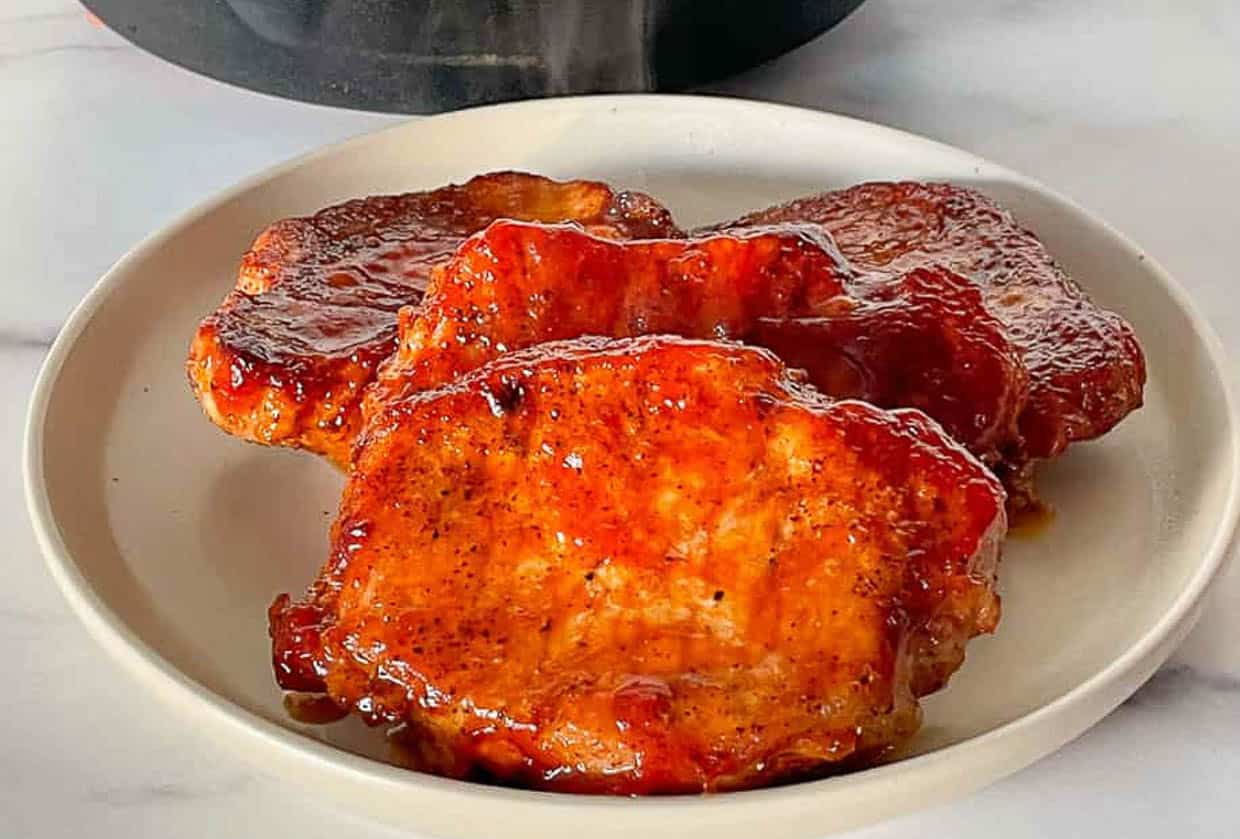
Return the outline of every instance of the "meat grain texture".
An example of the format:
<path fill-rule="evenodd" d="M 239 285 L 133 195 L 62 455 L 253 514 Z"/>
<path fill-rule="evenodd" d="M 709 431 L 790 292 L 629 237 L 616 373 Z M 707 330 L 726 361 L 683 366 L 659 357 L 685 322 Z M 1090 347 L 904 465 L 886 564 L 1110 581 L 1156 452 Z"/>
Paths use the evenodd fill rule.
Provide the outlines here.
<path fill-rule="evenodd" d="M 667 210 L 645 194 L 618 191 L 595 181 L 555 181 L 536 175 L 501 171 L 430 191 L 353 200 L 306 217 L 280 220 L 261 233 L 243 259 L 236 285 L 216 311 L 203 320 L 192 342 L 187 368 L 194 392 L 210 419 L 229 433 L 257 443 L 296 447 L 323 455 L 345 467 L 359 427 L 361 394 L 395 344 L 398 309 L 420 301 L 432 268 L 449 258 L 464 239 L 500 217 L 545 222 L 573 221 L 609 237 L 661 237 L 680 235 Z"/>
<path fill-rule="evenodd" d="M 333 529 L 332 550 L 320 577 L 301 602 L 279 598 L 270 611 L 276 672 L 286 688 L 323 691 L 374 722 L 403 723 L 423 769 L 457 777 L 484 777 L 537 788 L 592 793 L 674 793 L 745 788 L 811 775 L 876 756 L 906 739 L 919 727 L 918 697 L 939 688 L 960 664 L 967 639 L 992 630 L 999 616 L 993 576 L 1004 519 L 1002 488 L 989 472 L 918 411 L 884 411 L 859 402 L 833 402 L 797 380 L 766 350 L 659 336 L 630 340 L 581 339 L 510 353 L 441 387 L 397 396 L 374 407 Z"/>
<path fill-rule="evenodd" d="M 1005 442 L 999 468 L 1017 508 L 1034 504 L 1033 469 L 1037 461 L 1057 457 L 1072 443 L 1100 437 L 1142 404 L 1146 373 L 1145 360 L 1132 327 L 1119 315 L 1099 307 L 1067 274 L 1033 232 L 1023 227 L 1012 214 L 975 189 L 947 183 L 876 182 L 811 196 L 760 211 L 709 229 L 713 231 L 789 223 L 822 225 L 855 269 L 879 276 L 899 276 L 912 269 L 936 265 L 966 278 L 980 290 L 986 312 L 1001 323 L 1005 339 L 1017 348 L 1027 374 L 1028 388 L 1014 434 Z"/>
<path fill-rule="evenodd" d="M 820 230 L 806 225 L 757 228 L 680 240 L 622 241 L 603 239 L 571 225 L 553 226 L 500 221 L 465 242 L 453 258 L 434 273 L 422 304 L 401 310 L 402 330 L 397 352 L 382 365 L 370 400 L 438 385 L 505 352 L 547 341 L 594 335 L 621 337 L 655 334 L 742 341 L 773 348 L 792 365 L 805 368 L 816 387 L 833 396 L 925 410 L 984 461 L 997 463 L 1002 445 L 1012 437 L 1028 385 L 1017 349 L 1007 341 L 1001 323 L 987 313 L 977 287 L 944 268 L 917 268 L 899 276 L 869 277 L 854 272 Z"/>

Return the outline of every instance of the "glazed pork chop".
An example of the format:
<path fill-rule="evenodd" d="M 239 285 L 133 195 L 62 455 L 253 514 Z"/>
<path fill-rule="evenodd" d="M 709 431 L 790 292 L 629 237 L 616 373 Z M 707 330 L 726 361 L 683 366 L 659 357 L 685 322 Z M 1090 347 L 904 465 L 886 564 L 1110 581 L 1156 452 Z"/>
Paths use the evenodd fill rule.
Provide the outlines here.
<path fill-rule="evenodd" d="M 580 223 L 601 234 L 619 237 L 663 237 L 679 235 L 667 210 L 652 199 L 636 192 L 617 192 L 601 182 L 583 181 L 558 182 L 535 175 L 508 172 L 477 176 L 466 183 L 423 192 L 350 201 L 307 217 L 279 221 L 260 234 L 243 260 L 235 288 L 201 324 L 191 346 L 187 367 L 192 388 L 209 418 L 227 432 L 254 442 L 308 449 L 346 466 L 353 440 L 360 427 L 359 398 L 379 362 L 394 349 L 399 308 L 420 301 L 431 268 L 447 259 L 465 238 L 499 218 Z"/>
<path fill-rule="evenodd" d="M 971 281 L 980 289 L 987 312 L 1002 324 L 1002 333 L 1018 350 L 1029 376 L 1029 396 L 1019 417 L 1019 437 L 1007 449 L 1000 470 L 1018 502 L 1032 500 L 1032 462 L 1057 456 L 1072 442 L 1100 437 L 1141 404 L 1146 374 L 1143 354 L 1130 325 L 1117 314 L 1100 308 L 1062 269 L 1034 234 L 1021 226 L 1011 214 L 977 191 L 948 183 L 867 183 L 755 212 L 702 233 L 784 223 L 813 223 L 823 226 L 856 270 L 896 277 L 915 269 L 937 264 Z M 813 342 L 813 324 L 804 327 L 802 341 Z"/>
<path fill-rule="evenodd" d="M 436 387 L 502 353 L 547 341 L 590 335 L 620 337 L 664 333 L 696 338 L 733 339 L 774 348 L 791 365 L 807 368 L 811 381 L 827 394 L 925 410 L 976 455 L 993 464 L 1016 433 L 1016 422 L 1027 395 L 1027 378 L 1016 349 L 1005 340 L 1002 324 L 988 315 L 977 287 L 942 268 L 921 268 L 875 281 L 853 272 L 821 231 L 813 227 L 760 229 L 681 240 L 616 241 L 599 238 L 577 228 L 500 221 L 465 242 L 454 258 L 434 273 L 422 306 L 401 311 L 402 329 L 397 352 L 384 364 L 367 400 Z"/>
<path fill-rule="evenodd" d="M 593 793 L 668 793 L 746 788 L 809 775 L 875 756 L 908 738 L 920 724 L 917 698 L 939 688 L 962 661 L 966 640 L 994 628 L 999 616 L 993 575 L 1004 526 L 1003 491 L 991 473 L 917 410 L 886 411 L 855 401 L 833 402 L 797 379 L 768 351 L 732 344 L 650 336 L 628 340 L 578 339 L 507 354 L 438 388 L 386 395 L 371 405 L 321 575 L 302 601 L 278 597 L 270 613 L 276 676 L 287 689 L 324 691 L 374 723 L 403 723 L 425 769 L 456 777 L 484 777 L 538 788 Z"/>

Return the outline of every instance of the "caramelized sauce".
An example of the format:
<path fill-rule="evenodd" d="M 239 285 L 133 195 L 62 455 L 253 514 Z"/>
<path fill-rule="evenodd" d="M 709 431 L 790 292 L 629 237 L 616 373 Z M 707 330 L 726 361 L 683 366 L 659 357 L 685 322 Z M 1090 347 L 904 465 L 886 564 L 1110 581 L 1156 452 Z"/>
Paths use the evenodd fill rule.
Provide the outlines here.
<path fill-rule="evenodd" d="M 1055 509 L 1044 501 L 1039 501 L 1034 504 L 1009 513 L 1009 523 L 1008 536 L 1013 539 L 1026 540 L 1033 540 L 1043 535 L 1050 527 L 1055 519 Z"/>
<path fill-rule="evenodd" d="M 994 463 L 1000 446 L 1012 440 L 1028 383 L 1016 348 L 1005 338 L 1002 325 L 986 312 L 979 289 L 963 278 L 941 268 L 918 269 L 898 277 L 858 277 L 816 226 L 783 225 L 682 240 L 613 241 L 597 238 L 577 228 L 500 221 L 467 242 L 431 284 L 420 310 L 402 312 L 401 347 L 381 370 L 372 398 L 381 399 L 386 390 L 403 393 L 437 387 L 503 353 L 541 342 L 590 335 L 621 337 L 664 333 L 702 339 L 734 339 L 771 349 L 792 367 L 805 368 L 812 383 L 832 397 L 863 399 L 881 407 L 922 409 L 983 460 Z"/>
<path fill-rule="evenodd" d="M 300 723 L 312 725 L 323 725 L 339 721 L 348 715 L 347 709 L 341 708 L 327 695 L 286 692 L 283 698 L 283 706 L 290 718 Z"/>
<path fill-rule="evenodd" d="M 1027 459 L 1046 459 L 1058 455 L 1070 442 L 1098 437 L 1141 405 L 1146 374 L 1144 357 L 1130 325 L 1117 315 L 1094 304 L 1056 262 L 1034 233 L 980 192 L 950 183 L 869 183 L 801 199 L 744 216 L 715 229 L 728 229 L 783 223 L 818 223 L 831 234 L 844 257 L 859 270 L 895 276 L 936 264 L 966 277 L 981 290 L 986 311 L 1003 324 L 1003 336 L 1017 346 L 1029 377 L 1018 425 L 1019 439 L 999 443 L 1007 458 L 1003 474 L 1020 475 Z"/>
<path fill-rule="evenodd" d="M 768 351 L 736 344 L 656 336 L 621 340 L 587 338 L 541 344 L 505 354 L 441 387 L 375 406 L 350 474 L 325 567 L 306 602 L 277 599 L 270 618 L 278 678 L 297 681 L 321 674 L 325 690 L 373 724 L 421 723 L 405 760 L 455 778 L 481 771 L 518 785 L 573 792 L 670 793 L 763 786 L 881 750 L 910 736 L 918 724 L 916 698 L 938 689 L 959 665 L 969 637 L 993 630 L 997 612 L 993 587 L 1004 500 L 998 481 L 918 411 L 888 412 L 857 401 L 831 401 L 799 381 Z"/>
<path fill-rule="evenodd" d="M 380 361 L 395 348 L 398 309 L 419 303 L 431 272 L 450 257 L 464 239 L 501 217 L 543 222 L 577 222 L 617 238 L 680 236 L 667 209 L 641 193 L 618 193 L 605 184 L 589 181 L 556 182 L 539 176 L 508 172 L 476 177 L 464 185 L 396 196 L 375 196 L 328 208 L 311 217 L 278 221 L 261 234 L 243 260 L 236 288 L 203 322 L 189 354 L 190 381 L 212 420 L 230 433 L 265 444 L 297 446 L 323 455 L 346 466 L 354 438 L 360 430 L 360 396 Z"/>

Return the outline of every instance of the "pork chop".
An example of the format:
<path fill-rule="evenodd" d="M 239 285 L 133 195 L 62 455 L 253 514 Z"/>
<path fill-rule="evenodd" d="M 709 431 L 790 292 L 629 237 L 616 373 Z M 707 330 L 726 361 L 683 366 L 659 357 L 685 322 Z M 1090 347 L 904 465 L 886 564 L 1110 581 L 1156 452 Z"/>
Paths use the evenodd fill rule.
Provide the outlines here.
<path fill-rule="evenodd" d="M 642 193 L 620 192 L 594 181 L 559 182 L 535 175 L 505 172 L 475 177 L 466 183 L 424 192 L 361 199 L 325 209 L 312 216 L 278 221 L 260 234 L 243 260 L 235 288 L 200 326 L 192 344 L 187 365 L 191 386 L 210 419 L 229 433 L 254 442 L 308 449 L 345 466 L 360 423 L 360 394 L 395 344 L 398 309 L 420 301 L 430 270 L 451 255 L 463 239 L 499 218 L 577 222 L 607 236 L 667 237 L 679 234 L 667 210 Z"/>
<path fill-rule="evenodd" d="M 1018 349 L 1029 376 L 1029 397 L 1019 417 L 1019 439 L 1010 446 L 999 468 L 1018 503 L 1033 501 L 1032 462 L 1060 455 L 1070 443 L 1101 436 L 1142 404 L 1146 372 L 1143 354 L 1130 325 L 1121 316 L 1097 306 L 1053 258 L 1041 241 L 994 201 L 974 189 L 946 183 L 869 183 L 804 198 L 749 214 L 699 233 L 784 223 L 813 223 L 823 226 L 856 270 L 895 277 L 931 265 L 941 266 L 973 282 L 980 289 L 987 312 L 1002 324 L 1004 336 Z"/>
<path fill-rule="evenodd" d="M 650 337 L 624 340 L 580 339 L 509 353 L 440 387 L 387 398 L 371 406 L 321 575 L 300 603 L 281 595 L 271 609 L 274 662 L 280 684 L 296 690 L 321 690 L 373 723 L 402 723 L 423 769 L 457 777 L 483 777 L 550 790 L 619 794 L 692 792 L 744 788 L 810 775 L 873 758 L 907 739 L 919 725 L 918 697 L 938 689 L 962 661 L 965 641 L 997 624 L 994 569 L 1004 526 L 1003 491 L 994 476 L 919 411 L 884 411 L 856 401 L 833 401 L 797 381 L 769 351 L 733 344 Z"/>
<path fill-rule="evenodd" d="M 421 307 L 403 309 L 399 350 L 385 363 L 371 393 L 382 402 L 391 390 L 406 392 L 436 387 L 502 353 L 546 341 L 592 335 L 619 337 L 664 333 L 699 338 L 728 338 L 775 348 L 790 364 L 807 368 L 811 381 L 831 396 L 925 410 L 979 457 L 993 464 L 1016 433 L 1016 422 L 1027 395 L 1027 379 L 1017 351 L 1004 338 L 1002 324 L 987 314 L 978 288 L 942 268 L 922 268 L 874 282 L 852 271 L 822 232 L 814 227 L 760 229 L 681 240 L 616 241 L 599 238 L 577 228 L 500 221 L 465 242 L 454 258 L 435 273 Z"/>

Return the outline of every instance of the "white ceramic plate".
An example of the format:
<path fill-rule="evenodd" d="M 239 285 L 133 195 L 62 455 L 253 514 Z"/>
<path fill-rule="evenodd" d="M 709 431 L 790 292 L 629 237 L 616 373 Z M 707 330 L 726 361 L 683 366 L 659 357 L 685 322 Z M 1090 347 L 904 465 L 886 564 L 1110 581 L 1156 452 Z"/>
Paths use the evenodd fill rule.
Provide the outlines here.
<path fill-rule="evenodd" d="M 148 239 L 109 272 L 73 315 L 52 350 L 32 398 L 25 465 L 30 509 L 52 572 L 92 633 L 148 690 L 175 706 L 192 724 L 185 736 L 221 739 L 267 770 L 389 822 L 456 836 L 686 836 L 808 836 L 869 822 L 974 790 L 1052 751 L 1109 712 L 1153 672 L 1192 624 L 1205 588 L 1220 566 L 1237 518 L 1237 421 L 1218 343 L 1173 281 L 1132 243 L 1045 187 L 969 154 L 904 133 L 844 118 L 778 106 L 708 98 L 625 96 L 543 101 L 478 109 L 426 119 L 334 146 L 249 180 Z M 782 788 L 726 795 L 638 800 L 574 797 L 486 787 L 416 774 L 390 765 L 383 737 L 352 721 L 309 727 L 288 718 L 270 672 L 264 611 L 275 592 L 302 590 L 326 554 L 325 534 L 342 478 L 314 457 L 241 444 L 204 420 L 188 389 L 181 364 L 194 327 L 232 285 L 238 257 L 268 222 L 361 195 L 429 188 L 503 167 L 563 177 L 590 177 L 649 191 L 667 203 L 687 227 L 799 195 L 869 179 L 950 179 L 979 186 L 1014 210 L 1100 302 L 1127 315 L 1144 344 L 1150 367 L 1147 406 L 1100 442 L 1081 445 L 1045 471 L 1040 485 L 1059 513 L 1037 538 L 1010 540 L 1002 567 L 1004 618 L 996 637 L 977 640 L 948 689 L 925 702 L 925 726 L 901 761 L 855 774 Z"/>

